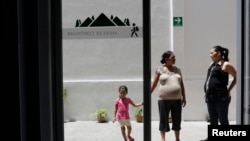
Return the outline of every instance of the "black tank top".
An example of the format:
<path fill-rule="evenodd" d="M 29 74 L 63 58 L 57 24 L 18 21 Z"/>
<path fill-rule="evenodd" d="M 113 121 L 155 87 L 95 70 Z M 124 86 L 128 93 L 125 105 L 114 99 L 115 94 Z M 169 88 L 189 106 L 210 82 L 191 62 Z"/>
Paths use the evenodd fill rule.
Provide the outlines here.
<path fill-rule="evenodd" d="M 228 93 L 227 84 L 228 86 L 229 74 L 226 72 L 222 71 L 222 67 L 224 62 L 222 62 L 215 65 L 216 64 L 213 64 L 209 67 L 207 75 L 207 78 L 205 82 L 204 89 L 206 93 L 210 95 L 213 94 L 226 94 Z"/>

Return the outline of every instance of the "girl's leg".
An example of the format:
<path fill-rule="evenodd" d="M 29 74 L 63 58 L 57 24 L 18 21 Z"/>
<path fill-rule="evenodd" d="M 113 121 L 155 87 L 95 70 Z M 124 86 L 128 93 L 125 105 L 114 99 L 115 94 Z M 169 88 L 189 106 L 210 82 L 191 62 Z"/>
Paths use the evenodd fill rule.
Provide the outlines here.
<path fill-rule="evenodd" d="M 131 126 L 127 126 L 127 136 L 129 141 L 133 141 L 134 140 L 131 136 L 132 127 Z"/>
<path fill-rule="evenodd" d="M 127 136 L 130 137 L 132 129 L 132 127 L 131 126 L 127 126 Z"/>
<path fill-rule="evenodd" d="M 126 131 L 125 126 L 122 126 L 121 128 L 121 132 L 124 139 L 124 141 L 127 141 L 126 134 L 126 133 L 125 129 Z"/>

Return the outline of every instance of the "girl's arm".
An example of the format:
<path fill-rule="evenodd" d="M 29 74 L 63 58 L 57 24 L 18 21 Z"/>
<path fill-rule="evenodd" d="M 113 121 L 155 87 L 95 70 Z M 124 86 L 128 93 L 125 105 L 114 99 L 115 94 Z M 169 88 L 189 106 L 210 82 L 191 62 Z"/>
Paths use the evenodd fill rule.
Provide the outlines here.
<path fill-rule="evenodd" d="M 137 107 L 144 105 L 143 104 L 143 102 L 138 103 L 134 103 L 132 100 L 131 104 L 132 106 Z"/>
<path fill-rule="evenodd" d="M 114 114 L 113 121 L 114 123 L 116 120 L 116 116 L 118 107 L 116 103 L 115 106 Z"/>

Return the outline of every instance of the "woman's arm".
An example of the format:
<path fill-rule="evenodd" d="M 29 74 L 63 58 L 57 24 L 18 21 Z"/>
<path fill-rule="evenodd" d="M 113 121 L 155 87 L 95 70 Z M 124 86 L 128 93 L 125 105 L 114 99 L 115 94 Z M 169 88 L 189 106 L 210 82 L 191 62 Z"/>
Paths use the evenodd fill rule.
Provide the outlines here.
<path fill-rule="evenodd" d="M 182 94 L 182 104 L 184 108 L 186 105 L 186 98 L 185 89 L 183 81 L 183 80 L 181 77 L 181 82 L 180 82 Z"/>
<path fill-rule="evenodd" d="M 157 85 L 159 80 L 159 76 L 161 76 L 159 74 L 155 73 L 155 76 L 154 74 L 153 80 L 151 84 L 151 94 L 152 94 Z"/>
<path fill-rule="evenodd" d="M 180 75 L 181 77 L 180 82 L 182 97 L 182 106 L 185 107 L 186 105 L 186 99 L 185 88 L 183 80 L 183 78 L 180 68 L 178 68 L 178 72 Z"/>
<path fill-rule="evenodd" d="M 233 81 L 231 83 L 228 88 L 229 94 L 228 92 L 229 97 L 231 94 L 230 93 L 232 89 L 233 89 L 236 84 L 237 75 L 235 67 L 229 62 L 225 62 L 225 63 L 222 69 L 224 69 L 222 70 L 228 73 L 233 77 Z"/>

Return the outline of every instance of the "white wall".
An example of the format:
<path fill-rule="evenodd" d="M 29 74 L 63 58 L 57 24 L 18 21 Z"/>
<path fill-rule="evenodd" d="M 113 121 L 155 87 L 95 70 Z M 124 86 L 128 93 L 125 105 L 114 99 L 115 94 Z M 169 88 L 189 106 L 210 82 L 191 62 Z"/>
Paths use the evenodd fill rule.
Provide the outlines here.
<path fill-rule="evenodd" d="M 117 96 L 118 98 L 118 87 L 122 84 L 128 85 L 128 95 L 136 101 L 142 101 L 142 71 L 142 38 L 109 38 L 107 39 L 78 39 L 68 40 L 70 39 L 63 40 L 63 69 L 64 85 L 68 91 L 68 95 L 64 102 L 64 115 L 66 119 L 74 118 L 78 120 L 94 120 L 93 114 L 96 108 L 101 108 L 99 107 L 107 108 L 111 117 L 113 117 L 114 101 Z M 115 1 L 111 0 L 104 1 L 96 0 L 87 1 L 73 0 L 69 1 L 63 0 L 63 28 L 73 28 L 75 24 L 76 19 L 84 20 L 88 17 L 94 16 L 96 17 L 103 13 L 107 16 L 113 15 L 118 17 L 122 20 L 125 18 L 129 18 L 131 25 L 134 21 L 138 26 L 142 27 L 142 1 L 126 0 L 128 1 L 120 0 Z M 133 108 L 131 108 L 132 113 Z"/>
<path fill-rule="evenodd" d="M 188 99 L 189 103 L 186 110 L 184 110 L 184 117 L 189 120 L 196 120 L 203 119 L 206 113 L 206 109 L 204 104 L 203 93 L 203 85 L 205 77 L 206 77 L 207 67 L 210 62 L 209 52 L 212 46 L 217 45 L 221 45 L 230 49 L 229 57 L 230 61 L 236 66 L 236 50 L 237 46 L 236 41 L 237 37 L 236 28 L 236 0 L 208 0 L 210 1 L 202 0 L 190 0 L 188 1 L 184 1 L 184 15 L 185 19 L 184 34 L 184 44 L 185 46 L 183 52 L 185 52 L 184 57 L 184 66 L 185 70 L 184 73 L 188 94 Z M 236 92 L 235 94 L 236 87 L 235 87 L 232 94 L 232 101 L 230 106 L 229 115 L 229 120 L 235 120 L 236 113 L 235 98 Z"/>
<path fill-rule="evenodd" d="M 182 70 L 186 87 L 187 105 L 183 110 L 183 120 L 205 120 L 206 108 L 203 97 L 203 85 L 208 65 L 210 62 L 209 51 L 212 46 L 219 44 L 230 49 L 230 60 L 235 64 L 236 56 L 235 52 L 236 46 L 236 0 L 188 0 L 188 2 L 184 0 L 152 0 L 151 3 L 151 48 L 152 77 L 156 67 L 160 64 L 161 55 L 164 51 L 172 49 L 175 51 L 177 58 L 177 64 Z M 143 89 L 142 76 L 143 70 L 142 61 L 142 38 L 128 38 L 124 39 L 85 39 L 63 40 L 63 69 L 64 85 L 68 91 L 68 95 L 64 102 L 64 114 L 66 119 L 74 118 L 78 120 L 94 120 L 92 115 L 96 108 L 102 107 L 107 108 L 111 117 L 113 116 L 114 99 L 118 96 L 118 89 L 119 85 L 124 84 L 128 86 L 129 91 L 128 96 L 138 102 L 143 99 Z M 121 18 L 128 18 L 142 27 L 142 1 L 126 0 L 118 0 L 114 1 L 110 0 L 102 1 L 93 0 L 83 3 L 79 0 L 72 0 L 70 1 L 62 0 L 63 14 L 63 28 L 74 27 L 76 18 L 86 19 L 85 18 L 93 15 L 97 16 L 102 12 L 108 16 L 112 14 Z M 152 95 L 152 120 L 158 120 L 157 93 L 157 88 Z M 172 16 L 182 16 L 184 20 L 183 27 L 172 27 Z M 235 120 L 235 102 L 233 97 L 229 114 L 231 120 Z M 131 115 L 135 109 L 131 107 Z"/>

